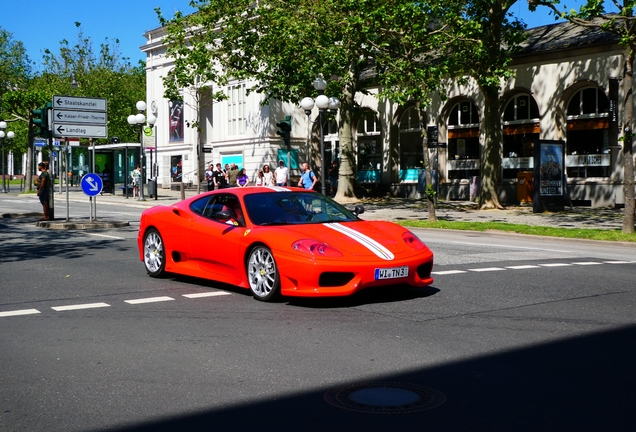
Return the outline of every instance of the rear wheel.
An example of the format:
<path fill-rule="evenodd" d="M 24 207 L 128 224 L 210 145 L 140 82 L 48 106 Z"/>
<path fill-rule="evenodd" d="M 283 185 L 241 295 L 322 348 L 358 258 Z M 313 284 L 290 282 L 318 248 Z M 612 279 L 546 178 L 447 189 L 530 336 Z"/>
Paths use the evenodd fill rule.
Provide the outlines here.
<path fill-rule="evenodd" d="M 279 295 L 280 289 L 280 282 L 277 267 L 272 253 L 269 248 L 262 246 L 257 246 L 251 252 L 249 256 L 247 269 L 250 289 L 255 299 L 263 301 L 270 301 L 274 299 Z"/>
<path fill-rule="evenodd" d="M 144 237 L 144 265 L 148 274 L 152 277 L 159 277 L 164 274 L 165 264 L 165 259 L 166 255 L 165 250 L 164 243 L 160 234 L 155 228 L 150 228 L 146 233 Z"/>

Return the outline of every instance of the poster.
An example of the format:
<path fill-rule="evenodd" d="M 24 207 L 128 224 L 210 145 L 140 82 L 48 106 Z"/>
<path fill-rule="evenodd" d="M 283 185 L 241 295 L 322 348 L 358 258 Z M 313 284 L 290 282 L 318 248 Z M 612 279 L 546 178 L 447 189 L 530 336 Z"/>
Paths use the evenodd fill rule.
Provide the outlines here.
<path fill-rule="evenodd" d="M 172 101 L 169 103 L 170 109 L 170 117 L 169 142 L 183 142 L 184 125 L 183 106 L 183 101 Z"/>
<path fill-rule="evenodd" d="M 541 142 L 540 147 L 540 196 L 563 196 L 564 153 L 563 155 L 564 147 L 562 143 L 547 143 Z"/>

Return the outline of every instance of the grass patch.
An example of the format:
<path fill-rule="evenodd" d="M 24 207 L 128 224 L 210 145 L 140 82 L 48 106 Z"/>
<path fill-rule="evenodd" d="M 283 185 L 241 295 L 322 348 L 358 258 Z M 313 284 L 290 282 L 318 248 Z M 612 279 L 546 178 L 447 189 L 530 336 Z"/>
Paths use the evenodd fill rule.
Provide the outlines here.
<path fill-rule="evenodd" d="M 624 234 L 619 230 L 584 229 L 576 228 L 559 228 L 544 226 L 535 226 L 523 224 L 514 224 L 498 222 L 455 222 L 439 220 L 436 222 L 431 222 L 418 220 L 398 221 L 400 225 L 410 227 L 479 231 L 482 232 L 491 230 L 516 233 L 520 234 L 580 239 L 610 241 L 636 242 L 636 234 Z"/>

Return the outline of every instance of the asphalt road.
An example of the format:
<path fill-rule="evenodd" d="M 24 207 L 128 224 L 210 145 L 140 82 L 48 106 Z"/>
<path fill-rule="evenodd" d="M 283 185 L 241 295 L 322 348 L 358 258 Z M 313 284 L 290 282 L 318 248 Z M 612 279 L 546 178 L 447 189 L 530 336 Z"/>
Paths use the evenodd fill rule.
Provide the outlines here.
<path fill-rule="evenodd" d="M 270 305 L 253 300 L 244 290 L 208 281 L 185 278 L 150 279 L 137 258 L 135 209 L 110 207 L 111 217 L 131 219 L 132 227 L 107 231 L 53 231 L 34 227 L 34 217 L 0 221 L 0 431 L 162 430 L 327 430 L 546 431 L 581 430 L 633 431 L 633 407 L 635 402 L 636 324 L 635 307 L 636 247 L 627 245 L 461 232 L 416 230 L 436 254 L 435 285 L 425 289 L 399 288 L 368 292 L 346 299 L 287 299 Z M 328 404 L 325 397 L 355 384 L 374 385 L 381 383 L 424 386 L 444 394 L 445 402 L 435 409 L 411 413 L 371 414 Z M 222 245 L 210 245 L 211 253 L 222 251 Z"/>

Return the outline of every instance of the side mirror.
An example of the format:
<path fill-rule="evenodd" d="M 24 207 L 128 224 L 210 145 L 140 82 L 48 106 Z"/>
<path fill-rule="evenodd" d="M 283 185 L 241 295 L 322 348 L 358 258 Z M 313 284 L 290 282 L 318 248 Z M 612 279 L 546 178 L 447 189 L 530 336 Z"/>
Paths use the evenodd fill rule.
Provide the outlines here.
<path fill-rule="evenodd" d="M 222 210 L 224 211 L 220 211 L 214 214 L 214 218 L 220 220 L 228 220 L 232 218 L 233 216 L 232 212 L 228 210 Z"/>
<path fill-rule="evenodd" d="M 354 211 L 353 213 L 357 216 L 363 213 L 364 213 L 364 207 L 360 205 L 359 205 L 357 206 L 356 206 Z"/>

